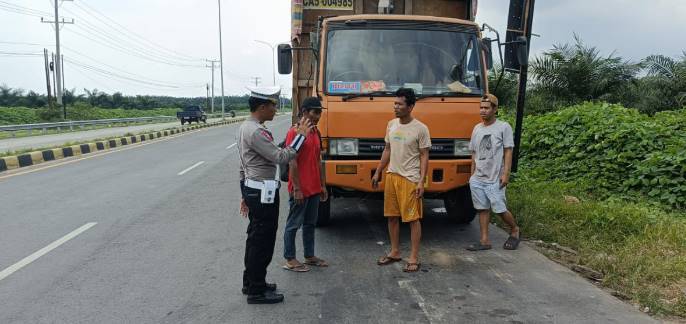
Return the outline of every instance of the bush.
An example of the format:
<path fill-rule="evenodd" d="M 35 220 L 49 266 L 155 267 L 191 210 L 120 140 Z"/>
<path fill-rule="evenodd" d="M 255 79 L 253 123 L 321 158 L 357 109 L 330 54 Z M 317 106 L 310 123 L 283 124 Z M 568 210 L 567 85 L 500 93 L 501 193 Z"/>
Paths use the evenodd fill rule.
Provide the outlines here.
<path fill-rule="evenodd" d="M 20 107 L 0 107 L 0 125 L 7 125 L 24 124 L 35 123 L 39 122 L 40 118 L 37 114 L 38 111 L 35 109 Z"/>
<path fill-rule="evenodd" d="M 530 116 L 525 119 L 521 148 L 520 165 L 525 169 L 524 176 L 535 179 L 573 181 L 600 195 L 617 194 L 623 198 L 648 196 L 657 202 L 681 208 L 686 207 L 686 135 L 686 110 L 658 113 L 653 117 L 616 105 L 585 103 L 541 116 Z"/>

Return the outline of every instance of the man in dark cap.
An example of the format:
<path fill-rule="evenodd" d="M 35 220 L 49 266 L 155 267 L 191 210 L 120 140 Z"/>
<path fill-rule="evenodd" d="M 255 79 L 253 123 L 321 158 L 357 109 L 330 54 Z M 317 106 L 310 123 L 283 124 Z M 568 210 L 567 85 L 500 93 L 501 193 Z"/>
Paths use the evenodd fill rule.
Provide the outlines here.
<path fill-rule="evenodd" d="M 328 193 L 326 188 L 323 174 L 321 170 L 321 141 L 318 130 L 315 126 L 310 132 L 301 148 L 297 158 L 289 162 L 289 177 L 288 188 L 290 196 L 290 208 L 284 235 L 284 257 L 286 261 L 284 269 L 296 272 L 306 272 L 311 269 L 307 266 L 327 267 L 329 263 L 315 256 L 315 226 L 317 221 L 319 202 L 328 200 Z M 301 109 L 302 117 L 307 120 L 313 125 L 317 124 L 321 116 L 322 108 L 320 100 L 315 97 L 308 97 L 303 102 Z M 296 257 L 295 239 L 297 231 L 302 226 L 302 234 L 304 254 L 304 265 Z M 297 134 L 297 127 L 292 127 L 287 134 L 286 139 L 287 145 L 293 142 Z"/>

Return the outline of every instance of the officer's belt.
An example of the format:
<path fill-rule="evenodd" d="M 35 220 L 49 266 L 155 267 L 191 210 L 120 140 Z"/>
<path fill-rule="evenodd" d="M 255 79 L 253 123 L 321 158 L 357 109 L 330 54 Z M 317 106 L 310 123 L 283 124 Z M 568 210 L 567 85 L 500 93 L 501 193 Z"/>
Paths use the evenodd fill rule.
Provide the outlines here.
<path fill-rule="evenodd" d="M 263 190 L 264 188 L 264 182 L 262 181 L 258 181 L 249 179 L 245 179 L 244 184 L 246 187 L 258 190 Z M 278 185 L 280 188 L 280 183 Z"/>

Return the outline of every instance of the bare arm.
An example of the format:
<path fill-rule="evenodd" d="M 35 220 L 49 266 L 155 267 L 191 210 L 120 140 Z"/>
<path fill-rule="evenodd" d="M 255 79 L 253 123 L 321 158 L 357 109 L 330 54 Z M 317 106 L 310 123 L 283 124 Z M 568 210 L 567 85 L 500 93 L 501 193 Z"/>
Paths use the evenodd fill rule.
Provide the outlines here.
<path fill-rule="evenodd" d="M 512 148 L 506 148 L 504 149 L 503 160 L 503 168 L 500 183 L 501 188 L 506 186 L 509 184 L 509 180 L 511 169 L 513 150 Z"/>
<path fill-rule="evenodd" d="M 471 157 L 471 175 L 473 176 L 475 172 L 476 166 L 476 162 L 475 154 L 476 153 L 472 152 Z"/>
<path fill-rule="evenodd" d="M 420 148 L 420 181 L 417 186 L 416 193 L 416 198 L 421 198 L 424 193 L 424 183 L 428 172 L 429 156 L 429 148 Z"/>
<path fill-rule="evenodd" d="M 377 168 L 377 172 L 382 171 L 386 168 L 389 163 L 390 159 L 391 148 L 389 143 L 386 143 L 386 144 L 382 153 L 381 159 Z"/>
<path fill-rule="evenodd" d="M 381 159 L 376 169 L 373 177 L 372 178 L 372 188 L 377 190 L 378 186 L 379 181 L 380 183 L 382 173 L 388 164 L 390 160 L 390 156 L 391 152 L 390 143 L 386 143 L 383 151 Z"/>

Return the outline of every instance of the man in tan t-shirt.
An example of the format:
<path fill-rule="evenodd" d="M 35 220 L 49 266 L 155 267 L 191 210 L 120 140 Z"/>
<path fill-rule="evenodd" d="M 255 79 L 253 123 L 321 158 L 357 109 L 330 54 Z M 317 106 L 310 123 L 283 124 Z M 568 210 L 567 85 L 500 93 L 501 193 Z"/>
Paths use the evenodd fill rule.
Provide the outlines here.
<path fill-rule="evenodd" d="M 403 223 L 409 223 L 411 228 L 411 253 L 403 272 L 415 272 L 419 270 L 420 265 L 418 257 L 421 234 L 420 220 L 423 215 L 423 206 L 422 201 L 426 176 L 428 168 L 429 152 L 431 145 L 430 135 L 427 126 L 412 117 L 411 113 L 416 101 L 416 95 L 412 89 L 402 88 L 397 91 L 394 106 L 396 118 L 388 123 L 385 139 L 386 144 L 379 164 L 372 179 L 372 186 L 377 189 L 384 169 L 388 165 L 384 190 L 384 215 L 388 220 L 389 233 L 391 244 L 391 251 L 376 262 L 380 265 L 387 265 L 401 260 L 399 248 L 399 225 L 401 218 Z"/>

